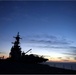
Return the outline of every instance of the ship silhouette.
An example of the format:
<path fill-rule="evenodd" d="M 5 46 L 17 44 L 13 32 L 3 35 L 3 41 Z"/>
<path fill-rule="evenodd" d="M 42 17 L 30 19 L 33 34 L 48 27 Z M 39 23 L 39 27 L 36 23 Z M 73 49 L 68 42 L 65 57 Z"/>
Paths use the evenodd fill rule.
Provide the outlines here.
<path fill-rule="evenodd" d="M 0 74 L 53 74 L 51 73 L 56 74 L 56 73 L 59 74 L 65 73 L 64 74 L 68 73 L 71 74 L 69 73 L 73 74 L 71 73 L 76 74 L 76 71 L 72 70 L 63 69 L 54 67 L 51 66 L 51 68 L 49 65 L 45 64 L 40 64 L 40 63 L 48 61 L 47 60 L 49 59 L 47 59 L 42 56 L 37 55 L 33 54 L 29 54 L 28 56 L 28 52 L 32 50 L 33 49 L 30 49 L 25 52 L 23 51 L 22 53 L 20 45 L 20 39 L 21 39 L 18 31 L 16 38 L 15 36 L 14 39 L 15 37 L 15 42 L 12 42 L 12 44 L 14 44 L 11 49 L 10 54 L 9 52 L 9 57 L 6 59 L 2 59 L 4 58 L 3 56 L 0 60 Z"/>
<path fill-rule="evenodd" d="M 30 55 L 26 54 L 33 49 L 30 49 L 26 52 L 22 51 L 24 52 L 21 51 L 20 43 L 20 39 L 22 39 L 19 34 L 19 32 L 18 32 L 16 37 L 13 38 L 15 38 L 15 42 L 12 42 L 12 44 L 14 44 L 11 49 L 10 53 L 9 54 L 9 58 L 6 59 L 9 61 L 21 62 L 28 63 L 40 63 L 45 62 L 49 59 L 47 59 L 42 56 L 41 56 L 34 54 L 28 54 Z"/>

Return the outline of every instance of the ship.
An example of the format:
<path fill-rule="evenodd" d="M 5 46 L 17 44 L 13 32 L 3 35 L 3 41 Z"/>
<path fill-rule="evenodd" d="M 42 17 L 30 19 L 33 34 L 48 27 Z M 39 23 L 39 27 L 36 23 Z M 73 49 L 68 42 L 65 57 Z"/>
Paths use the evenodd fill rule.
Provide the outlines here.
<path fill-rule="evenodd" d="M 20 46 L 20 39 L 23 39 L 21 38 L 20 37 L 19 32 L 18 32 L 16 37 L 13 38 L 15 38 L 15 42 L 12 42 L 12 44 L 14 44 L 11 48 L 9 55 L 10 56 L 6 59 L 5 60 L 3 56 L 0 60 L 0 74 L 57 74 L 55 73 L 60 74 L 76 74 L 76 71 L 72 70 L 69 70 L 55 67 L 51 66 L 51 68 L 49 65 L 45 64 L 44 65 L 42 62 L 45 62 L 49 60 L 45 58 L 41 55 L 41 56 L 34 54 L 28 54 L 28 51 L 29 53 L 32 49 L 27 50 L 26 52 L 22 51 L 21 47 Z M 40 63 L 42 63 L 42 64 L 40 64 Z"/>
<path fill-rule="evenodd" d="M 27 52 L 21 51 L 20 43 L 20 39 L 22 39 L 19 34 L 19 32 L 18 32 L 16 37 L 13 38 L 15 38 L 15 42 L 12 42 L 12 44 L 14 44 L 11 49 L 10 53 L 9 54 L 9 58 L 7 58 L 7 60 L 12 61 L 13 63 L 13 61 L 17 62 L 30 63 L 34 63 L 35 64 L 45 62 L 49 60 L 47 59 L 42 56 L 35 54 L 29 54 L 27 53 L 33 49 L 30 49 L 26 51 Z"/>

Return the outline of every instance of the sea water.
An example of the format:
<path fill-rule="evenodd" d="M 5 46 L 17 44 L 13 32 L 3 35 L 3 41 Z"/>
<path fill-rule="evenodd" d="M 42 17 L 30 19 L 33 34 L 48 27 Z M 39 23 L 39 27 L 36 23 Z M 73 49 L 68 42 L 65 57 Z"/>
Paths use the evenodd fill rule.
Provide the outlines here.
<path fill-rule="evenodd" d="M 46 62 L 42 64 L 46 64 L 50 66 L 55 67 L 67 69 L 76 70 L 76 63 L 68 62 Z"/>

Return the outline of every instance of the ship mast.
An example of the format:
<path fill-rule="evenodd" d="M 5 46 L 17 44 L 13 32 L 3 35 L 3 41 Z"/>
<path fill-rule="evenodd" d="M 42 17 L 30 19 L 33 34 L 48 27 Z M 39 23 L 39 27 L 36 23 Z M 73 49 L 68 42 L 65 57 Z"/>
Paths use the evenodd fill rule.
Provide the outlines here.
<path fill-rule="evenodd" d="M 13 46 L 19 46 L 20 42 L 20 39 L 23 39 L 21 38 L 20 37 L 19 32 L 18 32 L 16 37 L 13 37 L 17 40 L 15 42 L 11 42 L 15 45 Z"/>
<path fill-rule="evenodd" d="M 14 39 L 15 37 L 15 42 L 11 42 L 14 44 L 11 49 L 10 56 L 10 58 L 15 59 L 20 59 L 21 55 L 21 47 L 19 46 L 20 42 L 20 38 L 21 39 L 18 31 L 16 38 L 15 36 Z"/>

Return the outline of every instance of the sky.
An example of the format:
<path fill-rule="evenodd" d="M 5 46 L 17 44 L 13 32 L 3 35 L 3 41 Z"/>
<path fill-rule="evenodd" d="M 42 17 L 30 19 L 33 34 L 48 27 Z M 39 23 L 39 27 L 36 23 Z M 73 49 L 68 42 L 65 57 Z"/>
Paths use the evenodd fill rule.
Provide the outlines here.
<path fill-rule="evenodd" d="M 76 62 L 76 33 L 75 35 L 76 29 L 76 1 L 0 1 L 0 37 L 0 56 L 9 56 L 9 51 L 10 53 L 11 47 L 14 45 L 10 42 L 14 42 L 16 40 L 12 37 L 17 35 L 17 32 L 20 32 L 20 35 L 22 39 L 20 40 L 21 44 L 20 45 L 22 49 L 22 51 L 26 52 L 27 50 L 32 49 L 32 51 L 27 54 L 33 53 L 34 54 L 42 55 L 47 58 L 50 60 L 48 61 L 71 62 Z"/>

